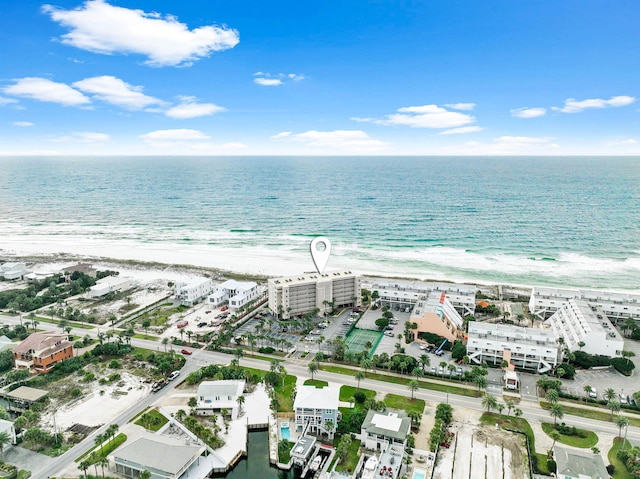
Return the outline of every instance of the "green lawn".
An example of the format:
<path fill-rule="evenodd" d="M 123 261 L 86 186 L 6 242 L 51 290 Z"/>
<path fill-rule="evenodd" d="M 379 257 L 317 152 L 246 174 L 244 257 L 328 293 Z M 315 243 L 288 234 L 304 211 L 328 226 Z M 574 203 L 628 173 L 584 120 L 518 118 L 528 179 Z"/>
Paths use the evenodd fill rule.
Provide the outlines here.
<path fill-rule="evenodd" d="M 588 418 L 608 422 L 613 422 L 612 416 L 610 410 L 597 411 L 570 406 L 562 404 L 562 407 L 565 415 L 571 415 Z M 627 417 L 631 426 L 640 427 L 640 418 L 624 416 Z M 548 410 L 550 409 L 550 403 L 545 401 L 540 401 L 540 405 L 543 409 Z"/>
<path fill-rule="evenodd" d="M 406 411 L 408 413 L 414 411 L 420 414 L 424 412 L 425 405 L 425 401 L 421 399 L 412 399 L 408 397 L 403 396 L 394 394 L 387 394 L 384 399 L 384 401 L 388 408 Z"/>
<path fill-rule="evenodd" d="M 626 467 L 623 463 L 617 456 L 617 452 L 622 448 L 623 442 L 619 438 L 615 438 L 612 448 L 608 451 L 608 457 L 610 464 L 614 465 L 615 469 L 613 476 L 614 479 L 633 479 L 633 477 L 628 471 Z M 625 449 L 631 448 L 632 444 L 626 440 Z"/>
<path fill-rule="evenodd" d="M 293 405 L 292 392 L 295 387 L 297 379 L 296 376 L 286 375 L 284 382 L 284 388 L 281 383 L 274 388 L 277 394 L 278 404 L 278 412 L 293 412 Z"/>
<path fill-rule="evenodd" d="M 475 389 L 437 383 L 433 383 L 426 380 L 420 380 L 419 383 L 420 388 L 447 393 L 471 397 L 480 397 L 480 393 Z M 397 384 L 407 385 L 414 377 L 407 377 L 389 376 L 372 372 L 366 373 L 367 379 L 371 379 L 386 382 Z M 324 371 L 345 375 L 354 376 L 357 371 L 345 367 L 321 364 L 320 369 Z M 448 381 L 445 378 L 440 380 Z"/>
<path fill-rule="evenodd" d="M 528 438 L 532 454 L 535 454 L 539 473 L 549 475 L 549 471 L 547 467 L 547 455 L 543 453 L 537 453 L 535 446 L 535 437 L 532 428 L 526 419 L 513 417 L 515 416 L 500 415 L 496 413 L 484 412 L 481 417 L 481 423 L 485 425 L 494 427 L 497 423 L 501 428 L 513 431 L 517 431 L 525 434 Z"/>
<path fill-rule="evenodd" d="M 351 386 L 343 385 L 340 389 L 339 401 L 350 402 L 354 395 L 358 390 L 356 387 Z M 368 389 L 360 388 L 359 391 L 365 394 L 366 398 L 374 398 L 376 395 L 376 391 Z"/>
<path fill-rule="evenodd" d="M 157 431 L 168 422 L 168 419 L 162 414 L 156 410 L 153 409 L 146 412 L 135 421 L 135 424 L 139 425 L 153 432 Z"/>
<path fill-rule="evenodd" d="M 335 470 L 338 472 L 346 472 L 352 475 L 357 465 L 359 457 L 358 453 L 360 446 L 360 440 L 354 439 L 349 446 L 347 454 L 345 457 L 340 463 L 336 465 Z"/>
<path fill-rule="evenodd" d="M 140 333 L 134 333 L 133 337 L 137 339 L 142 339 L 152 341 L 158 341 L 160 338 L 158 336 Z"/>
<path fill-rule="evenodd" d="M 328 386 L 328 382 L 326 381 L 314 379 L 307 379 L 304 383 L 304 385 L 309 385 L 314 386 L 317 388 L 322 388 Z"/>
<path fill-rule="evenodd" d="M 112 452 L 127 440 L 127 435 L 121 433 L 104 443 L 101 448 L 99 444 L 97 445 L 77 458 L 73 461 L 79 463 L 85 459 L 89 460 L 93 464 L 98 461 L 103 457 L 107 457 Z"/>
<path fill-rule="evenodd" d="M 598 436 L 592 431 L 577 428 L 578 434 L 583 433 L 586 437 L 567 435 L 561 433 L 558 442 L 563 444 L 581 448 L 592 448 L 598 441 Z M 549 423 L 542 423 L 542 429 L 548 436 L 555 429 L 553 424 Z"/>

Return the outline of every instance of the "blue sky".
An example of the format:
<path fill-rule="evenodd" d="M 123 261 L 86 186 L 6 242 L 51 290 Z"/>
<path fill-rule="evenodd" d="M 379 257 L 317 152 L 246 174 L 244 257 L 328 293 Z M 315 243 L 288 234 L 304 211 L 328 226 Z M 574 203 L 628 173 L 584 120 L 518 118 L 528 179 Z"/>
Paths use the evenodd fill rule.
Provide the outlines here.
<path fill-rule="evenodd" d="M 548 0 L 465 1 L 461 0 L 293 1 L 212 1 L 206 2 L 123 0 L 55 1 L 3 0 L 0 18 L 1 61 L 0 78 L 0 155 L 29 154 L 360 155 L 640 155 L 640 65 L 640 10 L 636 1 Z"/>

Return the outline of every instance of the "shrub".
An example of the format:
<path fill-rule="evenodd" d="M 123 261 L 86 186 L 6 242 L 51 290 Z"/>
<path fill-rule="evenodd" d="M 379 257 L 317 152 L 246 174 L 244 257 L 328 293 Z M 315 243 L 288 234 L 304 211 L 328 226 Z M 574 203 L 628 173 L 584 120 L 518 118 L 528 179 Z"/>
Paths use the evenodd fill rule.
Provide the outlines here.
<path fill-rule="evenodd" d="M 610 464 L 606 466 L 606 469 L 610 476 L 613 476 L 615 472 L 615 466 L 612 464 Z"/>
<path fill-rule="evenodd" d="M 630 376 L 636 365 L 631 361 L 624 358 L 611 358 L 611 364 L 617 371 L 626 376 Z"/>
<path fill-rule="evenodd" d="M 356 391 L 358 392 L 354 393 L 354 398 L 355 402 L 359 404 L 363 404 L 366 399 L 366 395 L 365 393 L 361 391 Z"/>
<path fill-rule="evenodd" d="M 272 347 L 262 347 L 258 349 L 259 354 L 260 353 L 267 354 L 271 354 L 275 352 L 275 349 Z"/>
<path fill-rule="evenodd" d="M 554 459 L 547 459 L 547 469 L 548 469 L 550 473 L 555 473 L 557 470 L 557 465 Z"/>

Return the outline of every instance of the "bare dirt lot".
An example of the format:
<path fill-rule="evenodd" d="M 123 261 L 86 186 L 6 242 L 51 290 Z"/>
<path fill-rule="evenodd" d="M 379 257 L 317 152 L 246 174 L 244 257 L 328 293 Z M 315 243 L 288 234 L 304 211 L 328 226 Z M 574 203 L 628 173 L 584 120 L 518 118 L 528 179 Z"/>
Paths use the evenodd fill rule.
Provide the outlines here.
<path fill-rule="evenodd" d="M 455 433 L 455 439 L 450 448 L 440 448 L 433 477 L 441 479 L 493 479 L 497 478 L 512 479 L 530 478 L 524 441 L 521 436 L 497 428 L 484 426 L 473 422 L 453 423 L 449 430 Z"/>

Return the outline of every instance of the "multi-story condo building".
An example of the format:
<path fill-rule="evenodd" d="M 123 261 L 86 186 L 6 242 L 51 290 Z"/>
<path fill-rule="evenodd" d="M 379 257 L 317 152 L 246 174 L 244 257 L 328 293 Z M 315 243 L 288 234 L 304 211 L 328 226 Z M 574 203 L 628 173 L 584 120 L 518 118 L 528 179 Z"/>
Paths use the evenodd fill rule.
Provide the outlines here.
<path fill-rule="evenodd" d="M 306 275 L 272 279 L 268 280 L 269 300 L 269 308 L 284 319 L 297 315 L 302 315 L 317 309 L 322 313 L 330 311 L 334 308 L 350 306 L 359 306 L 361 302 L 361 289 L 359 276 L 348 271 Z"/>
<path fill-rule="evenodd" d="M 68 335 L 54 332 L 34 332 L 13 349 L 13 355 L 16 369 L 27 369 L 33 374 L 49 372 L 58 363 L 73 357 L 73 343 L 68 340 Z"/>
<path fill-rule="evenodd" d="M 315 434 L 328 434 L 332 439 L 338 423 L 339 417 L 338 409 L 339 401 L 339 388 L 335 387 L 329 387 L 317 388 L 314 386 L 301 386 L 297 390 L 294 406 L 296 431 Z"/>
<path fill-rule="evenodd" d="M 586 301 L 591 304 L 596 304 L 600 306 L 607 317 L 614 320 L 621 318 L 640 318 L 640 295 L 636 294 L 619 293 L 591 290 L 538 287 L 534 287 L 532 290 L 529 303 L 529 311 L 543 320 L 548 318 L 571 299 L 580 299 Z"/>
<path fill-rule="evenodd" d="M 208 298 L 208 302 L 214 306 L 218 306 L 226 302 L 228 303 L 230 309 L 234 311 L 242 307 L 259 296 L 260 293 L 256 282 L 244 282 L 233 280 L 228 280 L 217 286 L 212 294 Z"/>
<path fill-rule="evenodd" d="M 539 373 L 545 373 L 554 369 L 559 362 L 559 353 L 556 337 L 551 329 L 529 328 L 502 324 L 471 321 L 468 325 L 467 355 L 472 363 L 481 364 L 485 362 L 499 365 L 504 360 L 519 368 L 533 370 Z"/>
<path fill-rule="evenodd" d="M 570 351 L 582 350 L 587 353 L 615 357 L 620 357 L 625 342 L 599 305 L 578 299 L 570 299 L 544 323 L 549 325 L 558 341 L 563 342 Z"/>
<path fill-rule="evenodd" d="M 462 316 L 474 315 L 476 302 L 475 303 L 476 288 L 469 285 L 449 283 L 393 280 L 378 278 L 367 278 L 363 280 L 363 286 L 372 292 L 377 291 L 381 304 L 391 307 L 398 306 L 403 309 L 409 308 L 413 308 L 420 298 L 432 292 L 445 292 L 449 301 Z"/>
<path fill-rule="evenodd" d="M 422 296 L 415 305 L 409 321 L 417 323 L 417 329 L 413 330 L 416 336 L 420 333 L 425 332 L 435 333 L 452 341 L 464 335 L 463 318 L 449 301 L 447 294 L 442 292 L 433 291 L 426 296 Z"/>
<path fill-rule="evenodd" d="M 205 278 L 197 278 L 188 283 L 181 282 L 175 284 L 175 299 L 185 306 L 193 306 L 211 294 L 213 290 L 213 283 L 211 279 Z"/>

